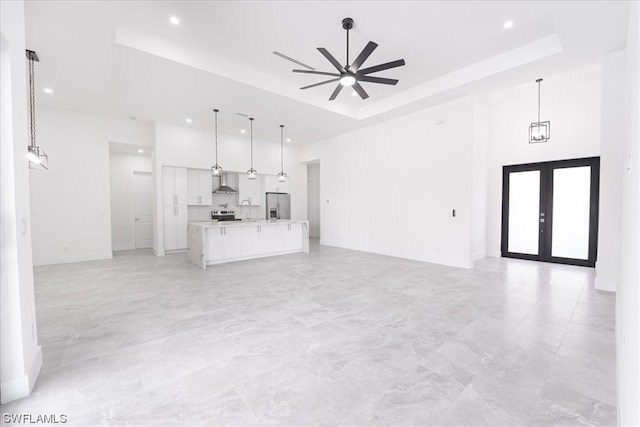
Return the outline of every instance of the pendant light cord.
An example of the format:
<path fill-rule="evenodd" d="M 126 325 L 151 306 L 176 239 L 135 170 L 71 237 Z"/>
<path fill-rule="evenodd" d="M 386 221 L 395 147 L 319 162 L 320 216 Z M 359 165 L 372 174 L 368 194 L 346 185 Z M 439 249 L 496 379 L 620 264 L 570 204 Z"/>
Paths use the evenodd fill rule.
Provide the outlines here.
<path fill-rule="evenodd" d="M 281 129 L 281 173 L 283 173 L 283 131 L 284 125 L 280 125 Z"/>
<path fill-rule="evenodd" d="M 35 116 L 35 87 L 34 66 L 34 62 L 33 58 L 29 58 L 29 91 L 30 113 L 30 144 L 33 148 L 36 144 L 36 139 Z"/>
<path fill-rule="evenodd" d="M 218 150 L 217 152 L 218 144 L 218 114 L 219 110 L 218 109 L 214 109 L 215 117 L 215 164 L 217 167 L 218 163 Z"/>
<path fill-rule="evenodd" d="M 537 80 L 538 86 L 538 123 L 540 123 L 540 113 L 541 97 L 541 93 L 540 84 L 542 80 L 543 79 L 539 79 Z"/>
<path fill-rule="evenodd" d="M 253 172 L 253 122 L 254 118 L 250 118 L 250 141 L 251 161 L 251 169 Z"/>

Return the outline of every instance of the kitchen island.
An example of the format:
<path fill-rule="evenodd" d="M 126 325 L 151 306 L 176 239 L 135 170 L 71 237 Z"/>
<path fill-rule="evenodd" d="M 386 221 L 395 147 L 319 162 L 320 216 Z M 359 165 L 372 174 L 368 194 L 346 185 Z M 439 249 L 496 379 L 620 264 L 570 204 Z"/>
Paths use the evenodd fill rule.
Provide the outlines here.
<path fill-rule="evenodd" d="M 309 253 L 309 232 L 308 221 L 302 220 L 282 220 L 272 221 L 262 220 L 260 221 L 214 221 L 190 222 L 188 228 L 188 259 L 205 270 L 208 265 L 300 252 Z"/>

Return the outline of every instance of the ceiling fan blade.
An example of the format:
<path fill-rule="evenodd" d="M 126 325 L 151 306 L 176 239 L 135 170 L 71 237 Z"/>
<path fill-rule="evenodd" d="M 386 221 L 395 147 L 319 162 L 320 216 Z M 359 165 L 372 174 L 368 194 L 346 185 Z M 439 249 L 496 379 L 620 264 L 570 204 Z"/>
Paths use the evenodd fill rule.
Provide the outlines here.
<path fill-rule="evenodd" d="M 341 73 L 345 71 L 344 68 L 325 48 L 317 48 L 318 51 L 325 56 L 337 70 Z"/>
<path fill-rule="evenodd" d="M 389 69 L 394 68 L 405 65 L 404 59 L 399 59 L 401 60 L 397 60 L 382 64 L 363 69 L 359 71 L 359 74 L 368 74 Z"/>
<path fill-rule="evenodd" d="M 371 76 L 364 75 L 362 76 L 357 76 L 357 80 L 359 81 L 377 83 L 391 85 L 395 85 L 397 84 L 399 80 L 395 79 L 384 78 Z"/>
<path fill-rule="evenodd" d="M 353 88 L 363 100 L 369 97 L 369 96 L 366 92 L 358 82 L 357 82 L 353 84 Z"/>
<path fill-rule="evenodd" d="M 303 70 L 295 69 L 291 71 L 295 73 L 304 73 L 308 74 L 323 75 L 332 76 L 336 77 L 341 75 L 337 73 L 333 73 L 317 71 Z"/>
<path fill-rule="evenodd" d="M 368 43 L 358 56 L 350 67 L 350 71 L 356 72 L 371 54 L 378 46 L 375 42 L 369 41 Z"/>
<path fill-rule="evenodd" d="M 341 79 L 339 78 L 334 78 L 336 79 L 331 79 L 326 81 L 310 85 L 299 88 L 302 89 L 306 89 L 314 87 L 321 85 L 327 84 L 333 82 L 339 81 Z"/>
<path fill-rule="evenodd" d="M 332 94 L 329 99 L 331 101 L 335 100 L 338 95 L 342 89 L 343 87 L 343 85 L 339 83 L 336 88 Z"/>

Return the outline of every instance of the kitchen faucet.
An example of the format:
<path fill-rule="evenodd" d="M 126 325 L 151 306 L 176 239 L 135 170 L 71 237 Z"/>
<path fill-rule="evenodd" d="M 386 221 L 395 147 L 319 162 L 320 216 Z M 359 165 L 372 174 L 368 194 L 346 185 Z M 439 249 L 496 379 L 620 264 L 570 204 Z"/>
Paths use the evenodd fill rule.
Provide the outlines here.
<path fill-rule="evenodd" d="M 249 220 L 251 215 L 251 200 L 249 199 L 245 199 L 241 201 L 240 204 L 241 208 L 243 206 L 244 202 L 248 202 L 249 212 L 246 216 L 246 220 Z"/>

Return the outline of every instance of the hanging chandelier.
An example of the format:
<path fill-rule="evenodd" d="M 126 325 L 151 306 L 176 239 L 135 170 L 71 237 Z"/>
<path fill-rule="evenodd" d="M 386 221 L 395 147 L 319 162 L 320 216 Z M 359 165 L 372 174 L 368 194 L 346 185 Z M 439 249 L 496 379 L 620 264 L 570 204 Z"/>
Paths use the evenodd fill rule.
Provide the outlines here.
<path fill-rule="evenodd" d="M 215 120 L 214 130 L 215 134 L 215 164 L 211 168 L 212 176 L 220 177 L 222 173 L 222 167 L 218 163 L 218 114 L 219 110 L 214 108 Z"/>
<path fill-rule="evenodd" d="M 544 79 L 540 78 L 536 80 L 538 87 L 538 113 L 537 122 L 530 123 L 529 130 L 529 144 L 547 142 L 550 138 L 550 121 L 540 122 L 540 84 Z"/>
<path fill-rule="evenodd" d="M 30 125 L 30 142 L 26 155 L 29 162 L 29 167 L 35 169 L 48 169 L 48 157 L 42 148 L 36 145 L 35 112 L 35 86 L 34 63 L 40 61 L 35 51 L 30 50 L 26 50 L 26 56 L 28 60 L 29 86 L 29 103 Z"/>
<path fill-rule="evenodd" d="M 254 118 L 249 118 L 250 122 L 250 128 L 251 154 L 251 158 L 250 169 L 247 171 L 248 179 L 253 180 L 257 179 L 257 172 L 253 167 L 253 122 Z"/>
<path fill-rule="evenodd" d="M 287 174 L 283 171 L 283 133 L 284 125 L 280 125 L 281 131 L 281 171 L 278 173 L 277 178 L 279 182 L 286 182 L 288 178 Z"/>

